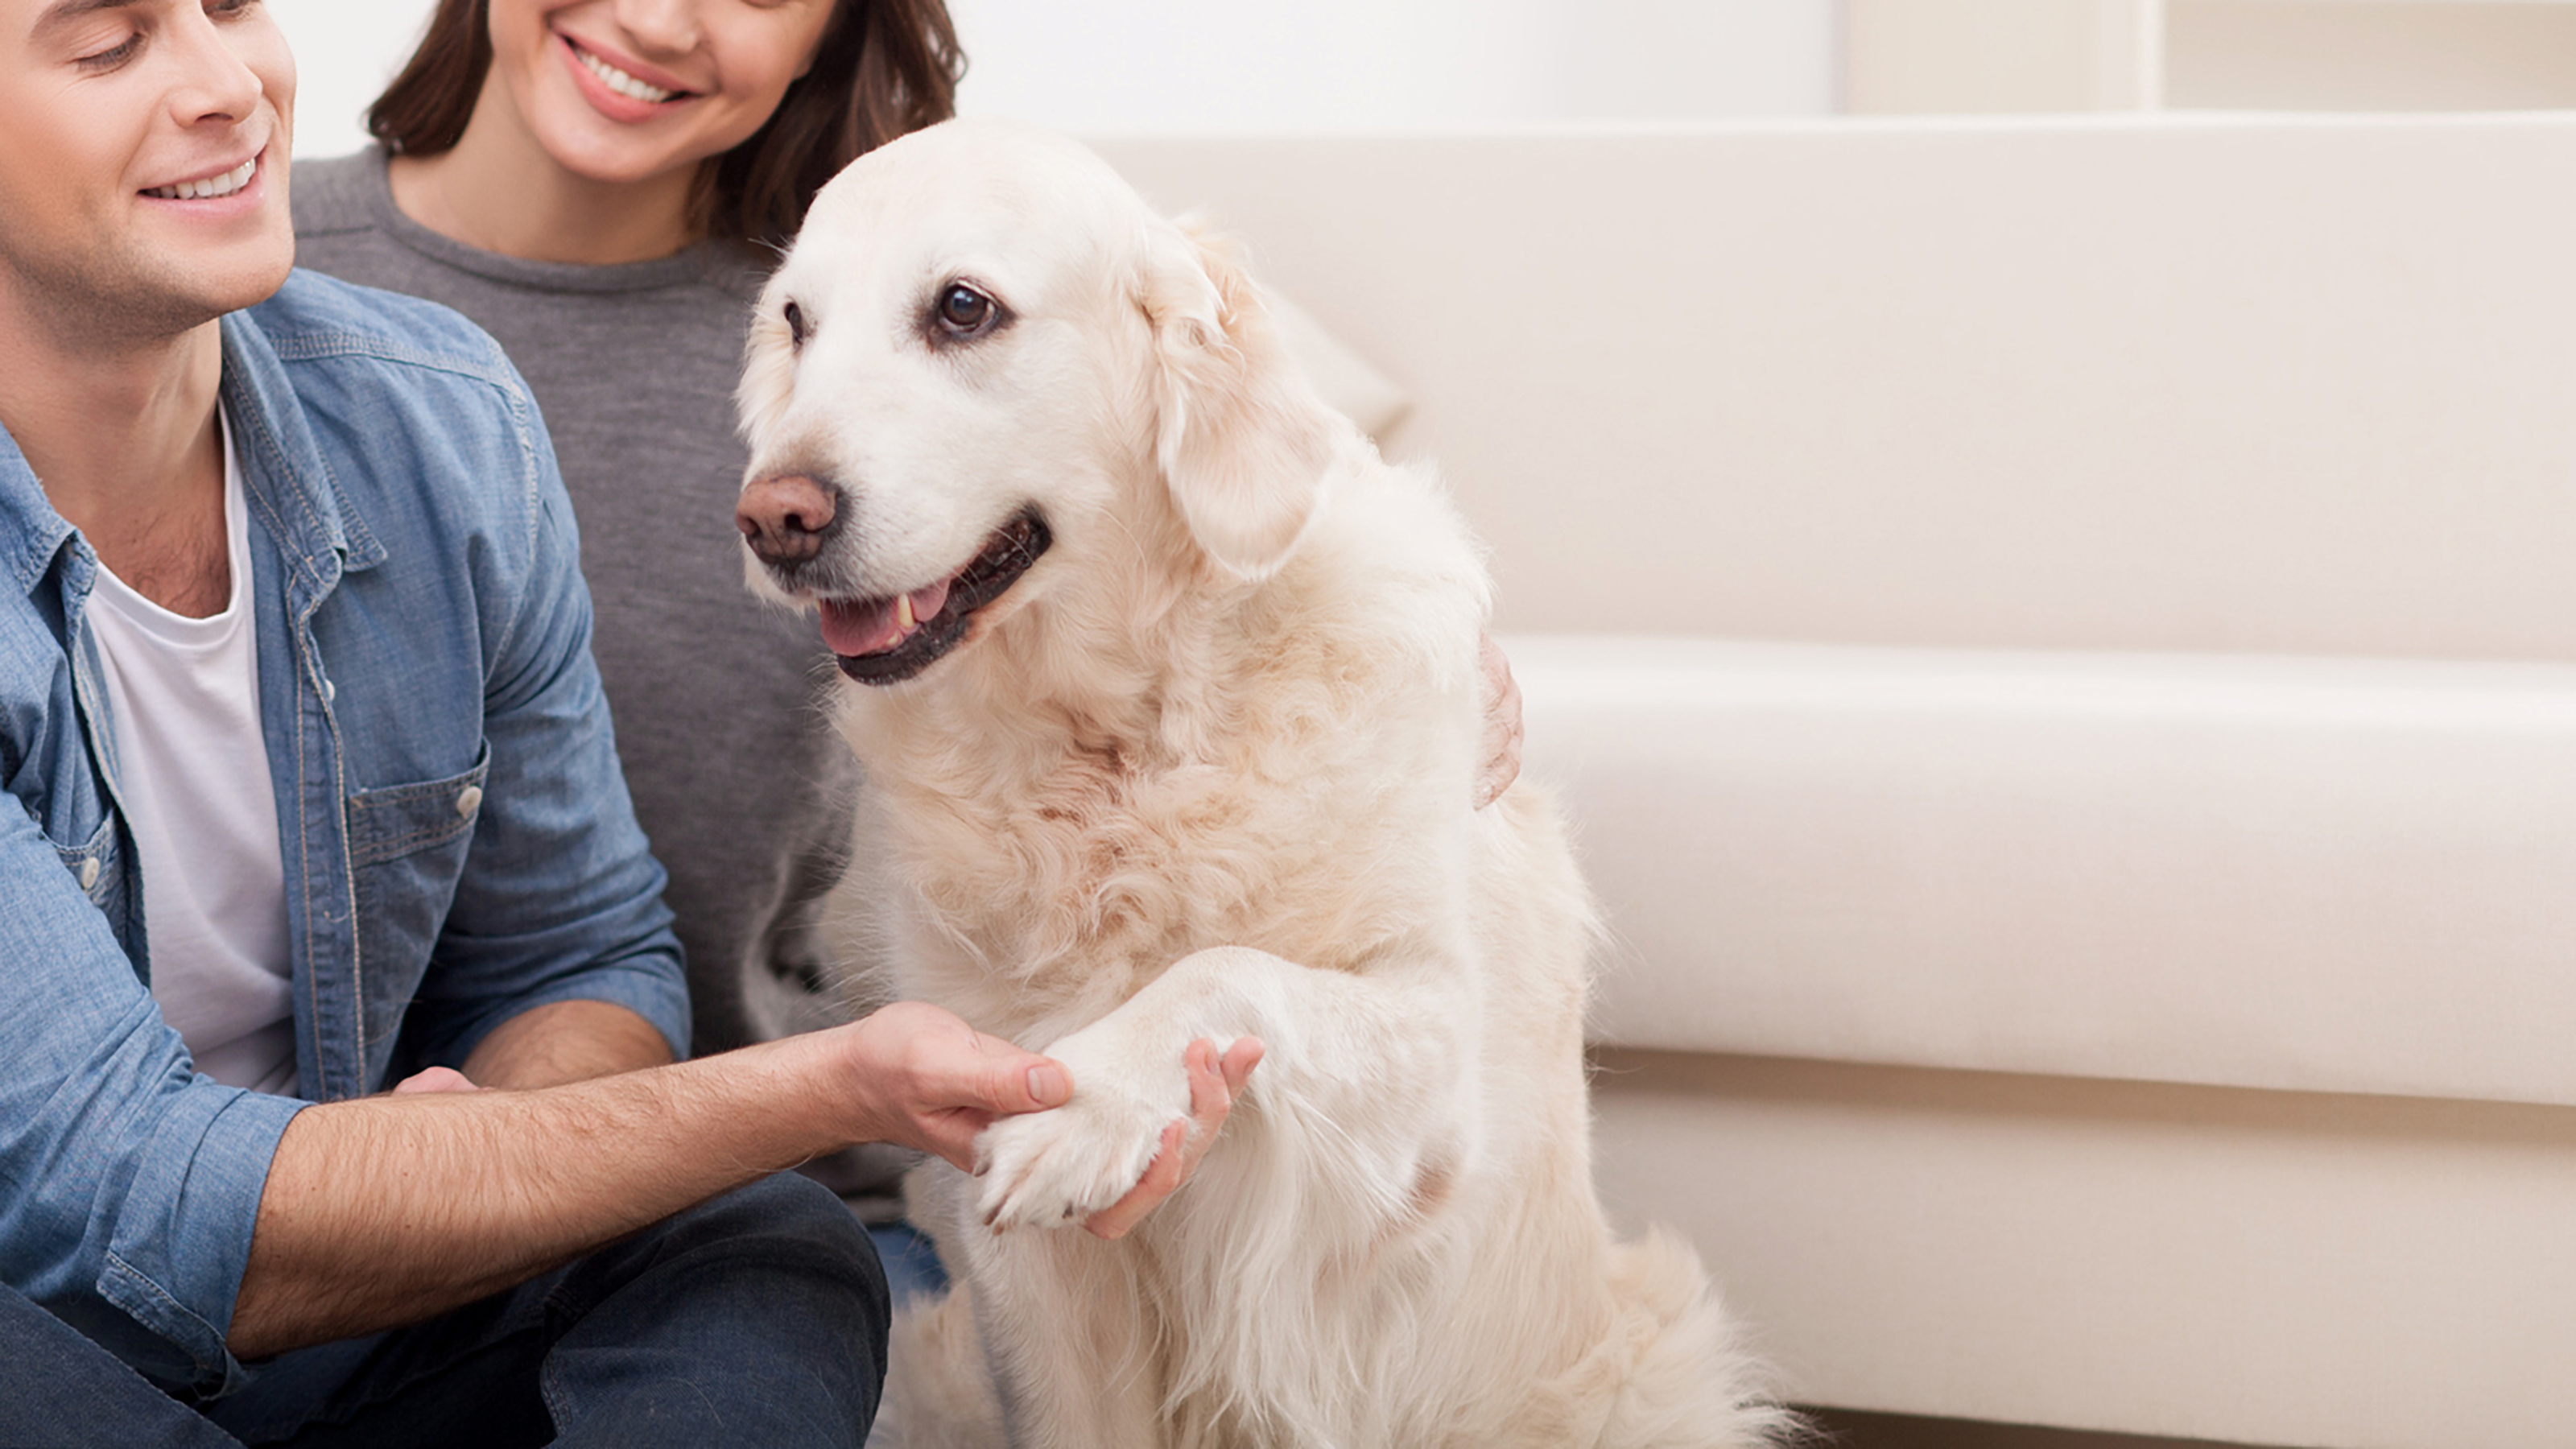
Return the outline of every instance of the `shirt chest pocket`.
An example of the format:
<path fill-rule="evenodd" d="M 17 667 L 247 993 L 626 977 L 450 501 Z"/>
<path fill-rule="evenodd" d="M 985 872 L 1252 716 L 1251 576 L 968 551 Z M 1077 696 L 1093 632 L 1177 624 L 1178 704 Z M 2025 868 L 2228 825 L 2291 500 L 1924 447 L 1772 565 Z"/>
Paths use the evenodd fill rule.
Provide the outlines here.
<path fill-rule="evenodd" d="M 347 834 L 363 985 L 366 1038 L 370 1045 L 394 1035 L 423 975 L 455 895 L 482 806 L 490 755 L 486 744 L 471 769 L 447 778 L 358 790 L 346 799 Z"/>
<path fill-rule="evenodd" d="M 348 797 L 348 840 L 353 869 L 364 869 L 460 841 L 470 834 L 479 815 L 489 764 L 489 745 L 485 745 L 471 769 L 447 779 L 358 790 Z"/>
<path fill-rule="evenodd" d="M 117 819 L 112 815 L 104 815 L 84 843 L 69 847 L 58 841 L 53 842 L 58 858 L 94 907 L 109 910 L 123 884 L 125 868 L 124 854 L 118 847 Z"/>

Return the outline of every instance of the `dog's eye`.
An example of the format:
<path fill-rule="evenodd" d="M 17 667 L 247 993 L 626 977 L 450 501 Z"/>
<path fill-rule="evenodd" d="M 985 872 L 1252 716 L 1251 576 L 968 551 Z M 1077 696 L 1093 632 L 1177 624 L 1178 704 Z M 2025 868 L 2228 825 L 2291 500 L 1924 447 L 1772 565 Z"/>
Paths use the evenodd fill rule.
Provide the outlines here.
<path fill-rule="evenodd" d="M 937 320 L 943 329 L 953 335 L 972 335 L 986 329 L 993 321 L 999 310 L 992 298 L 963 283 L 950 285 L 940 297 L 937 309 Z"/>
<path fill-rule="evenodd" d="M 784 319 L 790 331 L 792 346 L 800 349 L 806 339 L 808 330 L 805 318 L 799 305 L 792 300 L 786 303 L 784 310 Z"/>

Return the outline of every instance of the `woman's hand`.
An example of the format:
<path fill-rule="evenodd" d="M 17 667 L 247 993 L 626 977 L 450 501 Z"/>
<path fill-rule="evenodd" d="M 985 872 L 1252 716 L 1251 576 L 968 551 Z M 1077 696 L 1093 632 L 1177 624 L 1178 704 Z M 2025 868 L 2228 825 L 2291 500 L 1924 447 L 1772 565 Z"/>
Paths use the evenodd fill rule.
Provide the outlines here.
<path fill-rule="evenodd" d="M 481 1091 L 481 1087 L 461 1072 L 445 1067 L 430 1067 L 403 1080 L 390 1089 L 391 1095 Z"/>
<path fill-rule="evenodd" d="M 1191 1117 L 1187 1123 L 1175 1122 L 1165 1130 L 1158 1153 L 1135 1188 L 1114 1204 L 1085 1221 L 1086 1230 L 1103 1239 L 1118 1240 L 1189 1180 L 1205 1153 L 1215 1141 L 1231 1109 L 1233 1098 L 1242 1092 L 1251 1073 L 1267 1050 L 1258 1038 L 1238 1038 L 1220 1060 L 1212 1041 L 1193 1041 L 1186 1054 L 1191 1084 Z"/>
<path fill-rule="evenodd" d="M 1489 635 L 1481 639 L 1484 707 L 1483 757 L 1474 804 L 1480 810 L 1493 803 L 1516 779 L 1520 770 L 1523 730 L 1521 694 L 1505 654 Z"/>
<path fill-rule="evenodd" d="M 975 1166 L 974 1139 L 1001 1117 L 1046 1110 L 1070 1100 L 1072 1082 L 1061 1064 L 978 1031 L 942 1008 L 917 1001 L 894 1004 L 839 1030 L 863 1091 L 870 1138 L 917 1147 L 971 1173 Z M 1191 1089 L 1191 1117 L 1167 1128 L 1159 1150 L 1135 1188 L 1085 1223 L 1087 1230 L 1107 1240 L 1122 1237 L 1189 1179 L 1223 1127 L 1233 1102 L 1267 1049 L 1257 1038 L 1239 1038 L 1221 1057 L 1210 1041 L 1193 1042 L 1186 1053 Z"/>

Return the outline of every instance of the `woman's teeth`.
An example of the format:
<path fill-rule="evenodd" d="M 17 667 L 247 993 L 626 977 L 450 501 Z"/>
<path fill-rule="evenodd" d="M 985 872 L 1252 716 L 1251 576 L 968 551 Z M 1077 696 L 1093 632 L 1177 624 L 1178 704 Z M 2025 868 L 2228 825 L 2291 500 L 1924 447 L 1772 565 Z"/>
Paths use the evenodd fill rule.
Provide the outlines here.
<path fill-rule="evenodd" d="M 650 103 L 659 103 L 669 100 L 678 93 L 650 85 L 584 51 L 576 49 L 576 55 L 583 65 L 608 88 L 618 94 Z"/>
<path fill-rule="evenodd" d="M 256 156 L 233 169 L 211 178 L 152 189 L 144 194 L 157 198 L 185 200 L 218 198 L 231 195 L 243 189 L 257 172 L 258 160 Z"/>

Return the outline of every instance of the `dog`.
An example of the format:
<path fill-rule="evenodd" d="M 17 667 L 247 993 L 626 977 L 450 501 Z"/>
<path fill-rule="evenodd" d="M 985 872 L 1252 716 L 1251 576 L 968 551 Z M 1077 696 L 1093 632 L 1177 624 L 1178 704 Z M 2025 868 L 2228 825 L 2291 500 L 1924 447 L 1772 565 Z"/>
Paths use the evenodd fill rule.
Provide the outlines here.
<path fill-rule="evenodd" d="M 899 1321 L 878 1443 L 1132 1449 L 1142 1446 L 1754 1446 L 1784 1430 L 1691 1251 L 1668 1234 L 1615 1242 L 1591 1186 L 1582 1034 L 1595 915 L 1553 806 L 1526 780 L 1474 810 L 1487 576 L 1477 544 L 1427 472 L 1388 465 L 1289 365 L 1260 297 L 1230 254 L 1151 210 L 1102 160 L 1063 138 L 1008 124 L 947 122 L 872 151 L 827 186 L 758 306 L 740 398 L 752 460 L 740 506 L 753 588 L 815 615 L 842 671 L 835 718 L 870 779 L 866 841 L 842 893 L 852 954 L 883 960 L 894 990 L 1062 1060 L 1075 1087 L 1067 1105 L 991 1127 L 977 1179 L 928 1163 L 913 1199 L 957 1286 Z M 1064 1231 L 1137 1184 L 1168 1125 L 1188 1116 L 1187 1043 L 1257 1034 L 1269 1053 L 1192 1182 L 1120 1242 Z"/>

